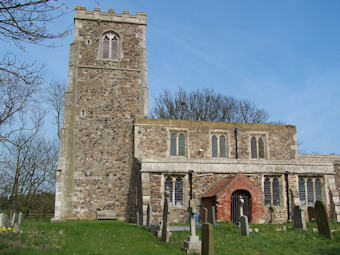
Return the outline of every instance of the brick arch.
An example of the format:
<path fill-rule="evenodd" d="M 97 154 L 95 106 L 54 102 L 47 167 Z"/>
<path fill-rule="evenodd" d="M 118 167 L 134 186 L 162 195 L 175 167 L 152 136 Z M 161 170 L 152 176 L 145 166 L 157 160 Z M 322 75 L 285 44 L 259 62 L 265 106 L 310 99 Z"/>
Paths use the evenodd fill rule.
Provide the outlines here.
<path fill-rule="evenodd" d="M 252 219 L 251 223 L 264 223 L 265 219 L 265 214 L 264 197 L 262 189 L 258 186 L 253 184 L 244 174 L 239 173 L 229 181 L 223 180 L 219 181 L 225 183 L 214 195 L 216 198 L 216 217 L 218 220 L 227 221 L 231 222 L 231 196 L 235 191 L 240 190 L 245 190 L 249 192 L 252 198 L 251 209 Z M 212 193 L 208 191 L 209 195 L 212 195 Z M 206 195 L 205 198 L 209 198 Z M 215 188 L 213 186 L 212 190 Z M 218 186 L 218 184 L 215 185 Z"/>

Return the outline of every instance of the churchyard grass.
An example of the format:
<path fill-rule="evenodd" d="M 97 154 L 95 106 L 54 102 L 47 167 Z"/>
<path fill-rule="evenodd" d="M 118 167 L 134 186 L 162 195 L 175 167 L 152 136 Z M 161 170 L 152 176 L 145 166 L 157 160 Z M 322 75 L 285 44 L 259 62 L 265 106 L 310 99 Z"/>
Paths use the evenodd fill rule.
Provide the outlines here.
<path fill-rule="evenodd" d="M 17 234 L 11 233 L 4 235 L 0 235 L 0 237 L 17 241 L 29 247 L 24 249 L 6 243 L 0 240 L 0 254 L 15 255 L 50 255 L 59 254 L 77 255 L 88 254 L 95 255 L 122 254 L 126 255 L 133 254 L 139 255 L 148 254 L 186 254 L 179 249 L 183 246 L 183 242 L 189 234 L 188 232 L 181 232 L 173 233 L 170 239 L 170 243 L 166 244 L 155 238 L 153 234 L 141 227 L 122 222 L 114 221 L 100 221 L 56 223 L 52 224 L 46 219 L 30 219 L 25 221 L 21 228 L 25 234 Z M 332 224 L 332 228 L 339 230 L 334 235 L 334 240 L 330 240 L 318 235 L 317 232 L 292 229 L 293 224 L 286 224 L 288 231 L 277 231 L 275 230 L 283 225 L 249 225 L 254 230 L 249 237 L 241 235 L 240 229 L 232 224 L 222 223 L 214 227 L 215 245 L 215 254 L 250 254 L 254 255 L 259 254 L 324 254 L 329 255 L 334 254 L 340 254 L 340 224 Z M 309 229 L 316 228 L 316 222 L 307 224 Z M 255 228 L 259 229 L 258 233 L 254 233 Z"/>

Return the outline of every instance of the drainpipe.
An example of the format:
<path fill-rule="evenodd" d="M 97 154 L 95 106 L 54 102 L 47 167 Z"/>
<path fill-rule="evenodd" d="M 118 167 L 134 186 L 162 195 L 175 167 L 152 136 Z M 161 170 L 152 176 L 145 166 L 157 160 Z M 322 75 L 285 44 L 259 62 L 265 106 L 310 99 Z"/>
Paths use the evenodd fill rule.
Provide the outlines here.
<path fill-rule="evenodd" d="M 238 129 L 236 128 L 234 128 L 235 143 L 235 158 L 238 159 L 238 135 L 237 137 L 238 133 Z"/>
<path fill-rule="evenodd" d="M 284 176 L 286 184 L 286 189 L 287 205 L 287 211 L 288 221 L 290 218 L 290 210 L 289 195 L 289 187 L 288 176 L 290 173 L 289 171 L 285 171 Z"/>
<path fill-rule="evenodd" d="M 190 192 L 190 200 L 194 199 L 193 198 L 192 187 L 192 182 L 193 170 L 191 170 L 187 173 L 189 174 L 188 178 L 189 176 L 189 180 Z"/>

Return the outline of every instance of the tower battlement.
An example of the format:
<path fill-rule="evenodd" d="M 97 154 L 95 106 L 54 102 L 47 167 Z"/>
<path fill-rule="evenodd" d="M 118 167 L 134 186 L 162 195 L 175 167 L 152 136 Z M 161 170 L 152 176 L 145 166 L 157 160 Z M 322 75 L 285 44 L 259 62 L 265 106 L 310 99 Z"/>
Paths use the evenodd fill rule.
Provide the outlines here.
<path fill-rule="evenodd" d="M 126 23 L 141 24 L 147 25 L 146 24 L 146 13 L 142 12 L 137 12 L 136 15 L 131 15 L 128 11 L 124 11 L 120 14 L 115 12 L 113 9 L 109 9 L 108 12 L 101 12 L 101 8 L 94 8 L 93 11 L 88 11 L 85 7 L 81 7 L 77 6 L 75 9 L 75 19 L 91 20 L 106 21 L 110 21 Z"/>

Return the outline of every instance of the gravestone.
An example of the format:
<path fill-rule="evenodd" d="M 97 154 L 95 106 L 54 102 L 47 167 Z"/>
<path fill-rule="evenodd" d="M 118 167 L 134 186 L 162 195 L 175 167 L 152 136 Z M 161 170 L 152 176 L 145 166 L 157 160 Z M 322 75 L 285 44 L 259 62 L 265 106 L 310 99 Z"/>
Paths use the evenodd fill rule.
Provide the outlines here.
<path fill-rule="evenodd" d="M 151 211 L 150 204 L 147 205 L 147 206 L 146 225 L 147 229 L 150 229 L 150 223 L 151 215 Z"/>
<path fill-rule="evenodd" d="M 24 214 L 20 212 L 19 215 L 18 222 L 20 226 L 23 222 L 23 217 L 24 219 L 23 215 Z"/>
<path fill-rule="evenodd" d="M 304 211 L 298 206 L 294 206 L 293 211 L 293 220 L 294 228 L 301 229 L 306 229 L 306 224 L 304 216 Z"/>
<path fill-rule="evenodd" d="M 324 205 L 321 201 L 317 200 L 315 203 L 315 214 L 318 228 L 319 234 L 324 236 L 325 237 L 331 239 L 333 239 L 329 223 L 327 212 Z"/>
<path fill-rule="evenodd" d="M 182 250 L 186 251 L 187 255 L 189 253 L 196 253 L 200 254 L 201 252 L 201 242 L 196 234 L 196 229 L 195 218 L 196 208 L 195 208 L 193 200 L 190 200 L 189 203 L 188 211 L 190 220 L 190 236 L 187 237 L 187 240 L 184 241 L 184 248 L 183 246 Z"/>
<path fill-rule="evenodd" d="M 210 223 L 215 226 L 216 224 L 216 219 L 215 210 L 215 206 L 211 206 L 209 209 L 209 214 L 208 219 L 209 217 L 209 223 Z"/>
<path fill-rule="evenodd" d="M 202 246 L 201 251 L 202 251 L 201 255 L 213 255 L 214 253 L 214 232 L 213 225 L 209 223 L 204 223 L 202 226 Z"/>
<path fill-rule="evenodd" d="M 243 212 L 244 200 L 242 196 L 240 196 L 239 199 L 239 213 L 240 217 L 243 216 Z M 241 228 L 240 218 L 239 220 L 239 225 Z"/>
<path fill-rule="evenodd" d="M 307 208 L 308 216 L 308 218 L 309 222 L 310 222 L 314 220 L 315 220 L 315 212 L 314 207 L 310 206 Z"/>
<path fill-rule="evenodd" d="M 248 221 L 248 217 L 244 215 L 243 214 L 240 218 L 240 222 L 241 234 L 245 236 L 249 236 L 249 230 Z"/>
<path fill-rule="evenodd" d="M 162 233 L 161 240 L 167 243 L 169 242 L 170 236 L 170 208 L 169 193 L 167 188 L 164 193 L 164 206 L 163 210 L 162 229 Z"/>
<path fill-rule="evenodd" d="M 13 213 L 11 224 L 12 228 L 15 224 L 16 223 L 18 223 L 18 214 L 17 213 Z"/>
<path fill-rule="evenodd" d="M 8 216 L 7 215 L 2 213 L 1 215 L 0 213 L 0 228 L 5 227 L 7 229 L 9 225 L 9 224 Z"/>

